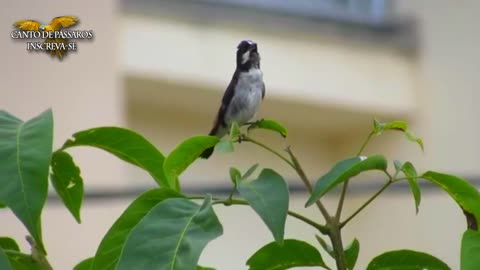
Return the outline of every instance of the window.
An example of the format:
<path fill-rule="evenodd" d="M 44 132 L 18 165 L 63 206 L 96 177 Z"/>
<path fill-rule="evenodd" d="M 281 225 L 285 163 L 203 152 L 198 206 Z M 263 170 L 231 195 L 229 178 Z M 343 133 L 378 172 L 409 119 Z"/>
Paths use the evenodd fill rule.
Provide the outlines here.
<path fill-rule="evenodd" d="M 354 23 L 372 25 L 380 25 L 386 23 L 391 19 L 392 11 L 392 0 L 197 0 L 201 2 L 243 7 L 283 13 L 291 15 L 298 15 L 321 19 L 327 19 L 342 22 Z"/>

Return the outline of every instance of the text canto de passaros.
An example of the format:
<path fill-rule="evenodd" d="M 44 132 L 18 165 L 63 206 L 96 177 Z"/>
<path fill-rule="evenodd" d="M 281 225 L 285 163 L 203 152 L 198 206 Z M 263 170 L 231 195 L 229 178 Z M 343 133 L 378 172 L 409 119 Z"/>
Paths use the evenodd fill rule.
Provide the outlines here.
<path fill-rule="evenodd" d="M 93 38 L 93 30 L 73 30 L 51 31 L 30 31 L 16 30 L 11 32 L 11 37 L 14 39 L 48 39 L 46 38 L 55 39 L 59 38 L 70 39 L 89 39 Z"/>

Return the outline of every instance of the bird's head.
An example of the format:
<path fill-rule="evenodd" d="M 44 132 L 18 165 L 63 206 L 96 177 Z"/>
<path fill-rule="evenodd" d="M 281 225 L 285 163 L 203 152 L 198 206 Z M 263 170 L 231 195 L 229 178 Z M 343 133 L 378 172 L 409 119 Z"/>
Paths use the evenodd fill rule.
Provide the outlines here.
<path fill-rule="evenodd" d="M 242 40 L 237 47 L 237 53 L 236 57 L 237 67 L 238 68 L 242 70 L 248 70 L 253 67 L 255 68 L 259 68 L 260 66 L 260 56 L 258 52 L 257 44 L 253 41 L 249 40 Z"/>
<path fill-rule="evenodd" d="M 53 29 L 50 25 L 46 24 L 41 24 L 39 28 L 40 30 L 45 31 L 53 31 Z"/>

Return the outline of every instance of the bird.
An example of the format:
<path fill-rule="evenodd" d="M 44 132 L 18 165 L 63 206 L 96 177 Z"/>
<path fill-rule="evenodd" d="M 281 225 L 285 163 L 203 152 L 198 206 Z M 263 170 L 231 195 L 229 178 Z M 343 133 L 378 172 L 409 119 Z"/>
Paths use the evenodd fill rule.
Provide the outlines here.
<path fill-rule="evenodd" d="M 259 109 L 261 103 L 265 96 L 265 84 L 263 78 L 263 73 L 260 67 L 260 55 L 258 51 L 257 43 L 251 40 L 243 40 L 237 45 L 236 58 L 236 68 L 230 81 L 224 93 L 221 104 L 215 119 L 214 124 L 209 134 L 211 136 L 215 136 L 220 138 L 224 136 L 228 133 L 233 122 L 235 122 L 240 126 L 246 123 L 253 118 Z M 203 152 L 199 157 L 207 159 L 213 154 L 214 147 L 210 147 Z"/>
<path fill-rule="evenodd" d="M 37 21 L 33 20 L 21 20 L 14 23 L 13 25 L 18 28 L 22 30 L 29 31 L 59 31 L 63 28 L 67 28 L 72 26 L 78 23 L 78 18 L 74 16 L 62 16 L 53 18 L 50 24 L 43 24 Z M 49 50 L 51 55 L 56 55 L 60 60 L 66 54 L 67 50 L 66 49 L 62 49 L 56 48 L 58 49 L 53 49 Z M 62 43 L 67 44 L 69 40 L 62 38 L 47 38 L 44 43 Z"/>

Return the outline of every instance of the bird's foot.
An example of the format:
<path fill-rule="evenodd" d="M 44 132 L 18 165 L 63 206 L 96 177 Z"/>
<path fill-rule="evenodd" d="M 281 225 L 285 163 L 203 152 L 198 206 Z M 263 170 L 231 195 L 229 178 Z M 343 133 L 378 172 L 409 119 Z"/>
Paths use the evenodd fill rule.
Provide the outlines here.
<path fill-rule="evenodd" d="M 240 134 L 237 139 L 237 141 L 239 144 L 243 141 L 245 140 L 246 135 L 244 134 Z"/>
<path fill-rule="evenodd" d="M 252 129 L 256 128 L 258 125 L 260 123 L 264 121 L 263 117 L 262 119 L 256 120 L 258 121 L 248 122 L 243 125 L 248 125 L 247 132 L 247 133 Z"/>
<path fill-rule="evenodd" d="M 259 123 L 264 121 L 264 119 L 262 118 L 260 119 L 255 121 L 249 122 L 244 123 L 243 125 L 254 126 L 254 125 L 258 125 Z"/>

